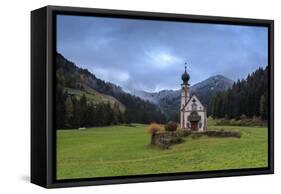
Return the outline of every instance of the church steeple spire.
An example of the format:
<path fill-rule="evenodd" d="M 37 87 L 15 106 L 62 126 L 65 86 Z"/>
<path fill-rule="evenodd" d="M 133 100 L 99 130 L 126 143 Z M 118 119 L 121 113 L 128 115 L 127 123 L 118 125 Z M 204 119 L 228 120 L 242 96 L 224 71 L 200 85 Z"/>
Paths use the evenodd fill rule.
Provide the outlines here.
<path fill-rule="evenodd" d="M 187 70 L 187 64 L 185 61 L 185 69 L 184 74 L 183 72 L 181 79 L 182 77 L 183 84 L 189 85 L 188 82 L 190 78 L 189 73 L 188 75 L 186 68 Z"/>
<path fill-rule="evenodd" d="M 187 128 L 185 120 L 187 119 L 184 116 L 184 109 L 189 99 L 189 84 L 188 82 L 190 78 L 189 74 L 187 72 L 187 64 L 185 61 L 185 70 L 181 77 L 183 82 L 181 85 L 181 100 L 180 117 L 180 122 L 181 128 Z"/>

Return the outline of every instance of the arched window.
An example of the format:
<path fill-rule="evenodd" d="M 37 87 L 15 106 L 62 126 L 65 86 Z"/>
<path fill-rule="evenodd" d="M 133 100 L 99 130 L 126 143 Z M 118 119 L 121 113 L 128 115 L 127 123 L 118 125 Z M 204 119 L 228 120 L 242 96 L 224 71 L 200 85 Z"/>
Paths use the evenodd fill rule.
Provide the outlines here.
<path fill-rule="evenodd" d="M 192 110 L 195 111 L 197 110 L 197 105 L 196 104 L 192 104 Z"/>
<path fill-rule="evenodd" d="M 193 100 L 192 103 L 193 101 L 192 106 L 192 111 L 196 111 L 197 110 L 197 106 L 196 101 L 194 98 Z"/>

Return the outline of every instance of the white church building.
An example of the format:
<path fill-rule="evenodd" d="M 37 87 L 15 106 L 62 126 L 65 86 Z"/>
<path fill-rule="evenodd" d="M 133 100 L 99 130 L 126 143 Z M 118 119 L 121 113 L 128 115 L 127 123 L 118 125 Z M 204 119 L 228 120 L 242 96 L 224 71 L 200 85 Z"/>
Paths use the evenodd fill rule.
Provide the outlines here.
<path fill-rule="evenodd" d="M 181 85 L 181 95 L 180 116 L 180 127 L 183 129 L 191 130 L 193 131 L 202 132 L 206 130 L 207 128 L 207 113 L 206 109 L 195 94 L 191 95 L 190 94 L 190 87 L 188 82 L 190 78 L 190 77 L 186 70 L 186 65 L 185 67 L 185 71 L 182 75 L 182 79 L 183 83 Z"/>

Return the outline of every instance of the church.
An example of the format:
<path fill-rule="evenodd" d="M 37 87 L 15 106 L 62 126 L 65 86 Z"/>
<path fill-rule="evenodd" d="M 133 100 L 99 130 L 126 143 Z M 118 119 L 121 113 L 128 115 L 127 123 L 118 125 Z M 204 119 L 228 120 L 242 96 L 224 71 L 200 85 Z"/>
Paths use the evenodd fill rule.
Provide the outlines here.
<path fill-rule="evenodd" d="M 191 95 L 190 94 L 190 89 L 188 81 L 189 81 L 190 77 L 188 73 L 187 74 L 186 65 L 185 67 L 185 71 L 182 75 L 182 79 L 183 83 L 181 85 L 181 95 L 180 116 L 180 128 L 198 132 L 204 132 L 207 128 L 207 113 L 206 109 L 195 94 Z"/>

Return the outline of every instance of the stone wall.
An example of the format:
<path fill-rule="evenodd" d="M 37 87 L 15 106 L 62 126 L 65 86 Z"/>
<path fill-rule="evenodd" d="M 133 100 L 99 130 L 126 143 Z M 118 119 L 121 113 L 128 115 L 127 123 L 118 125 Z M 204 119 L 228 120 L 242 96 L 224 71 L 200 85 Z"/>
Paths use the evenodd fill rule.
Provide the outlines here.
<path fill-rule="evenodd" d="M 158 147 L 166 149 L 170 147 L 173 143 L 174 144 L 180 143 L 184 141 L 183 137 L 185 137 L 191 134 L 189 131 L 185 130 L 179 130 L 175 131 L 170 131 L 160 132 L 156 133 L 151 136 L 151 144 L 154 145 L 158 146 Z"/>
<path fill-rule="evenodd" d="M 151 145 L 154 145 L 164 149 L 168 149 L 171 145 L 181 143 L 184 141 L 184 137 L 191 135 L 200 137 L 206 135 L 204 136 L 213 137 L 232 137 L 239 138 L 241 137 L 241 133 L 237 131 L 226 131 L 222 130 L 218 131 L 213 131 L 197 132 L 193 132 L 188 130 L 182 129 L 175 131 L 171 131 L 159 132 L 152 134 L 151 139 Z"/>
<path fill-rule="evenodd" d="M 226 131 L 220 130 L 222 131 L 208 131 L 204 132 L 204 134 L 210 137 L 234 137 L 239 138 L 241 137 L 241 133 L 237 131 Z"/>

